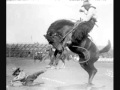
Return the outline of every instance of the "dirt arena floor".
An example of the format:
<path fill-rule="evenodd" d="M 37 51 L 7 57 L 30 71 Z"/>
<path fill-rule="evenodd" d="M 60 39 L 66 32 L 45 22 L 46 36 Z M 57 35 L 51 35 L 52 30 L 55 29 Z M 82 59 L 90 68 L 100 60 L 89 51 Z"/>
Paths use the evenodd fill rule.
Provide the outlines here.
<path fill-rule="evenodd" d="M 68 61 L 66 61 L 66 67 L 63 69 L 49 69 L 44 73 L 39 76 L 34 82 L 36 83 L 40 83 L 39 85 L 33 86 L 26 86 L 14 87 L 10 86 L 10 80 L 13 79 L 12 75 L 12 68 L 15 67 L 19 67 L 24 70 L 27 74 L 31 74 L 38 71 L 45 69 L 49 62 L 49 60 L 47 60 L 43 62 L 36 61 L 36 63 L 34 63 L 33 59 L 14 58 L 7 58 L 6 67 L 6 86 L 7 90 L 113 90 L 113 63 L 111 62 L 107 63 L 109 62 L 104 63 L 102 62 L 96 62 L 95 65 L 98 70 L 98 71 L 93 80 L 94 85 L 91 87 L 87 87 L 86 84 L 88 80 L 88 76 L 87 72 L 83 70 L 81 66 L 76 62 L 72 60 Z M 62 62 L 60 62 L 59 65 L 60 67 L 62 64 Z"/>

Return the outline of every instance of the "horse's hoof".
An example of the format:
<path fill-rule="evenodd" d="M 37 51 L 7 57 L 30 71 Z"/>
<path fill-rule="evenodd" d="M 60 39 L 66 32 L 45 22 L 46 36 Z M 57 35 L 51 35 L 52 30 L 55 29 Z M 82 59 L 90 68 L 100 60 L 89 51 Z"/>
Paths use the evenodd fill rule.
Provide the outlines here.
<path fill-rule="evenodd" d="M 65 66 L 62 67 L 65 68 Z"/>
<path fill-rule="evenodd" d="M 55 67 L 53 66 L 51 67 L 49 68 L 51 69 L 55 69 Z"/>
<path fill-rule="evenodd" d="M 53 67 L 51 65 L 47 65 L 46 68 L 48 68 Z"/>
<path fill-rule="evenodd" d="M 92 83 L 88 83 L 87 86 L 90 87 L 95 85 Z"/>
<path fill-rule="evenodd" d="M 60 69 L 65 69 L 65 67 L 60 67 Z"/>
<path fill-rule="evenodd" d="M 55 69 L 61 69 L 59 67 L 55 67 Z"/>

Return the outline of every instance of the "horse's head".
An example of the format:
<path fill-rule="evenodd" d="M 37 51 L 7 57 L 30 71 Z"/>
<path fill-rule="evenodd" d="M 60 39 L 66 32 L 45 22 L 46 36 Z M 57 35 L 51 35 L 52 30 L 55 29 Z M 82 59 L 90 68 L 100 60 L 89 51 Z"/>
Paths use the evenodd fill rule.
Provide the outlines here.
<path fill-rule="evenodd" d="M 51 36 L 48 34 L 43 36 L 48 40 L 49 44 L 51 44 L 53 47 L 54 48 L 59 51 L 63 50 L 62 44 L 61 41 L 61 36 L 56 33 L 52 34 Z"/>
<path fill-rule="evenodd" d="M 63 20 L 58 20 L 52 23 L 50 26 L 47 31 L 47 35 L 44 35 L 47 40 L 48 40 L 49 44 L 51 44 L 55 49 L 59 51 L 63 50 L 63 47 L 64 43 L 63 45 L 64 39 L 65 34 L 66 36 L 67 31 L 69 31 L 72 26 L 73 28 L 74 24 L 74 23 L 69 20 L 61 19 Z"/>

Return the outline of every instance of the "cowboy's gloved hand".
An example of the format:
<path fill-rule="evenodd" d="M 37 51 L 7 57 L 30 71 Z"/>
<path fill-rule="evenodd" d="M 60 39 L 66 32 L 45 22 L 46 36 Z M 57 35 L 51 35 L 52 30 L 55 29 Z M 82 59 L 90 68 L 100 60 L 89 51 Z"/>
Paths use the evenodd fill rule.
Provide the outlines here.
<path fill-rule="evenodd" d="M 78 11 L 81 12 L 85 12 L 85 10 L 86 9 L 82 8 Z"/>
<path fill-rule="evenodd" d="M 80 19 L 81 24 L 83 22 L 87 22 L 85 19 L 81 18 Z"/>
<path fill-rule="evenodd" d="M 83 22 L 83 20 L 84 19 L 80 18 L 80 22 Z"/>
<path fill-rule="evenodd" d="M 80 9 L 79 12 L 84 12 L 84 10 Z"/>

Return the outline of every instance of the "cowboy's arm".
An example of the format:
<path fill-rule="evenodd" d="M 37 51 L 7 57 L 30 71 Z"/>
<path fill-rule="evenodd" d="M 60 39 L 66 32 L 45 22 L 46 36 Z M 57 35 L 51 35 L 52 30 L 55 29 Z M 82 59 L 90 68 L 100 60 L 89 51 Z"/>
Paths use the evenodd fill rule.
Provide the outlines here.
<path fill-rule="evenodd" d="M 15 79 L 11 81 L 13 82 L 20 81 L 22 79 L 17 79 L 15 80 Z"/>
<path fill-rule="evenodd" d="M 79 11 L 80 12 L 84 12 L 85 10 L 82 6 Z"/>
<path fill-rule="evenodd" d="M 18 76 L 16 77 L 11 81 L 13 82 L 20 81 L 22 79 L 20 78 Z"/>
<path fill-rule="evenodd" d="M 80 12 L 86 14 L 86 11 L 84 7 L 81 7 L 79 11 Z"/>
<path fill-rule="evenodd" d="M 84 21 L 88 21 L 93 17 L 96 12 L 97 11 L 93 8 L 90 8 L 87 14 L 83 20 Z"/>

